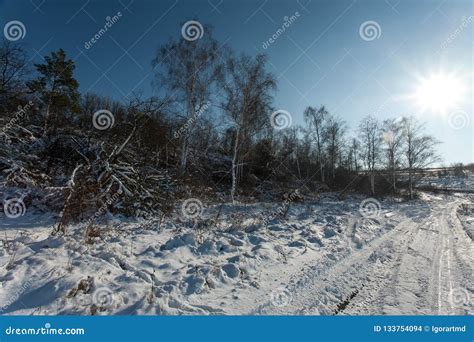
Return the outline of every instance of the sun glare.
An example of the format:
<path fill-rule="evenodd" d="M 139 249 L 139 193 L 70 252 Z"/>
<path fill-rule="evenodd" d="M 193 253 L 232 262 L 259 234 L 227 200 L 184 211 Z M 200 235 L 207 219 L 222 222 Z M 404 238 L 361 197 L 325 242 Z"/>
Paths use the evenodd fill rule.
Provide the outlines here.
<path fill-rule="evenodd" d="M 421 78 L 414 96 L 416 101 L 424 112 L 428 111 L 438 113 L 445 113 L 454 108 L 462 101 L 464 93 L 464 86 L 461 80 L 454 75 L 438 72 L 431 75 L 425 78 Z"/>

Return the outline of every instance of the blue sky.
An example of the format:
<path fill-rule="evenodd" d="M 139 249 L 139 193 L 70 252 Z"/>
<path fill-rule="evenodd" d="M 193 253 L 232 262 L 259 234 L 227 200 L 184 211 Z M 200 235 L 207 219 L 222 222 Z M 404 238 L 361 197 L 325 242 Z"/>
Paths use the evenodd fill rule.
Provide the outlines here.
<path fill-rule="evenodd" d="M 335 0 L 331 1 L 301 0 L 296 1 L 234 0 L 159 0 L 64 1 L 50 0 L 0 0 L 0 22 L 2 27 L 11 20 L 20 20 L 26 27 L 26 36 L 20 41 L 32 57 L 32 62 L 41 62 L 41 56 L 62 47 L 76 63 L 76 77 L 80 83 L 82 92 L 90 91 L 122 100 L 133 91 L 142 91 L 145 96 L 151 94 L 152 69 L 151 61 L 159 45 L 171 38 L 181 38 L 181 23 L 194 18 L 214 27 L 214 36 L 234 49 L 251 54 L 264 51 L 269 57 L 269 70 L 277 76 L 279 85 L 274 106 L 292 113 L 294 124 L 301 124 L 303 109 L 309 105 L 325 105 L 329 110 L 346 120 L 353 134 L 360 118 L 373 113 L 380 119 L 414 114 L 427 123 L 427 130 L 443 142 L 440 152 L 445 163 L 474 161 L 473 74 L 474 14 L 472 1 L 456 0 L 383 0 L 371 1 Z M 465 92 L 461 101 L 453 105 L 443 114 L 421 109 L 409 95 L 416 91 L 420 77 L 428 77 L 439 70 L 453 75 L 464 84 Z M 105 25 L 107 16 L 113 16 L 121 11 L 122 17 L 88 50 L 83 46 Z M 379 26 L 377 38 L 365 41 L 360 33 L 361 24 L 372 20 Z M 298 11 L 298 18 L 265 50 L 262 45 L 283 25 L 286 17 L 290 17 Z M 453 115 L 461 116 L 461 124 L 452 124 Z"/>

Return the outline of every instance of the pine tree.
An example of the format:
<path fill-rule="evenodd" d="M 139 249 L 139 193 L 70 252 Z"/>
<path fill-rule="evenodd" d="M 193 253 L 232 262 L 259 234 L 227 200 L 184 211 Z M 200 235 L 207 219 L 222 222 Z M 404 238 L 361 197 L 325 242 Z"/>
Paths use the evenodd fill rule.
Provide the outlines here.
<path fill-rule="evenodd" d="M 73 76 L 75 66 L 73 61 L 67 58 L 63 49 L 60 49 L 56 52 L 52 52 L 51 56 L 45 56 L 45 64 L 35 64 L 39 77 L 27 83 L 28 88 L 42 101 L 44 114 L 44 135 L 56 130 L 61 125 L 66 123 L 66 119 L 72 114 L 79 113 L 80 108 L 79 103 L 80 96 L 78 90 L 79 84 Z"/>

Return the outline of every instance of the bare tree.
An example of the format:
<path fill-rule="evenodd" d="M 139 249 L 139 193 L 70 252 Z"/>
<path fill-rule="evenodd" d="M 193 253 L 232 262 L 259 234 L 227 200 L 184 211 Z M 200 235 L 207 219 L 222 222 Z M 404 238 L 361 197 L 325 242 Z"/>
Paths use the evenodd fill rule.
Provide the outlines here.
<path fill-rule="evenodd" d="M 406 166 L 408 170 L 409 178 L 409 195 L 412 200 L 414 196 L 413 188 L 416 182 L 414 178 L 414 171 L 425 168 L 430 165 L 440 160 L 440 159 L 435 150 L 435 146 L 440 143 L 434 137 L 424 134 L 425 126 L 413 117 L 403 118 L 402 123 L 404 139 L 404 145 L 403 150 L 406 161 Z"/>
<path fill-rule="evenodd" d="M 334 182 L 335 176 L 336 165 L 338 158 L 342 152 L 343 137 L 345 130 L 345 122 L 339 118 L 335 117 L 329 117 L 325 130 L 325 135 L 327 142 L 327 153 L 329 161 L 330 170 L 331 170 L 332 179 Z"/>
<path fill-rule="evenodd" d="M 26 54 L 22 48 L 10 41 L 3 39 L 0 46 L 0 101 L 2 107 L 7 105 L 7 101 L 10 102 L 22 92 L 24 87 L 22 81 L 27 71 L 27 59 Z"/>
<path fill-rule="evenodd" d="M 450 165 L 453 170 L 453 174 L 455 177 L 466 178 L 467 176 L 467 172 L 466 174 L 467 168 L 462 164 L 464 163 L 454 163 Z"/>
<path fill-rule="evenodd" d="M 308 123 L 311 131 L 316 143 L 316 150 L 320 171 L 321 182 L 325 182 L 324 168 L 323 159 L 323 139 L 325 124 L 329 115 L 328 111 L 322 106 L 318 109 L 310 106 L 305 109 L 304 114 L 305 119 Z"/>
<path fill-rule="evenodd" d="M 390 181 L 393 192 L 397 191 L 396 181 L 397 183 L 396 174 L 396 170 L 400 163 L 400 150 L 402 147 L 403 138 L 403 134 L 402 127 L 399 120 L 393 119 L 388 119 L 383 121 L 382 126 L 382 141 L 384 146 L 385 154 L 386 152 L 387 167 L 390 174 Z"/>
<path fill-rule="evenodd" d="M 277 137 L 280 139 L 277 139 L 278 143 L 278 152 L 280 155 L 280 162 L 282 163 L 286 162 L 287 166 L 286 168 L 289 170 L 293 169 L 293 166 L 296 166 L 296 171 L 301 179 L 301 172 L 299 160 L 298 155 L 298 148 L 299 142 L 298 135 L 301 127 L 294 126 L 284 130 Z"/>
<path fill-rule="evenodd" d="M 224 93 L 224 98 L 222 106 L 225 114 L 231 121 L 235 134 L 233 146 L 231 172 L 232 176 L 231 197 L 234 202 L 237 185 L 238 175 L 237 173 L 243 158 L 241 154 L 242 147 L 269 122 L 268 116 L 273 98 L 272 91 L 276 89 L 276 83 L 274 77 L 265 70 L 266 62 L 266 57 L 263 55 L 259 55 L 254 58 L 243 55 L 239 57 L 230 56 L 226 62 L 220 78 L 220 84 Z"/>
<path fill-rule="evenodd" d="M 381 138 L 380 131 L 380 125 L 377 119 L 372 116 L 367 116 L 361 121 L 359 128 L 363 153 L 365 165 L 367 169 L 369 174 L 370 186 L 372 195 L 376 194 L 375 193 L 375 172 L 377 164 L 379 160 L 380 154 L 380 142 Z"/>
<path fill-rule="evenodd" d="M 176 100 L 179 105 L 184 104 L 184 113 L 183 122 L 187 122 L 196 116 L 209 101 L 211 88 L 217 76 L 218 47 L 218 43 L 212 36 L 212 31 L 210 27 L 206 26 L 202 38 L 192 41 L 188 41 L 183 38 L 176 41 L 171 41 L 159 49 L 156 58 L 151 62 L 156 71 L 156 80 L 157 86 L 162 86 L 171 92 L 171 97 Z M 180 170 L 184 172 L 186 168 L 189 146 L 189 141 L 192 131 L 193 125 L 191 125 L 180 135 L 181 143 Z M 182 112 L 178 109 L 178 113 Z"/>
<path fill-rule="evenodd" d="M 360 153 L 360 143 L 358 139 L 357 138 L 353 138 L 351 142 L 349 153 L 350 162 L 350 168 L 357 172 L 358 172 L 359 168 L 359 160 L 358 160 Z"/>

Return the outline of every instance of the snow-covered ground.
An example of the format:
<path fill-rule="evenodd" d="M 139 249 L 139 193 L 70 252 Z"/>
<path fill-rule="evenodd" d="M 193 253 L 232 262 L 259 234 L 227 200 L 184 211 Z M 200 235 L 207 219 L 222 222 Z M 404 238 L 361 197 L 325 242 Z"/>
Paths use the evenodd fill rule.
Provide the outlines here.
<path fill-rule="evenodd" d="M 30 213 L 15 219 L 2 219 L 0 229 L 0 314 L 83 314 L 295 314 L 467 314 L 473 311 L 474 280 L 473 282 L 474 246 L 459 217 L 458 209 L 462 203 L 473 203 L 469 194 L 423 195 L 421 199 L 408 202 L 387 199 L 364 201 L 363 197 L 353 196 L 341 201 L 329 193 L 317 202 L 293 204 L 285 219 L 274 215 L 282 205 L 268 203 L 224 205 L 219 215 L 219 206 L 206 206 L 198 223 L 177 214 L 157 229 L 158 225 L 145 222 L 113 222 L 101 228 L 101 235 L 85 242 L 83 225 L 71 226 L 66 237 L 50 237 L 53 221 L 46 215 L 41 216 Z M 474 213 L 464 211 L 463 222 L 472 221 Z"/>
<path fill-rule="evenodd" d="M 449 175 L 442 177 L 428 176 L 424 177 L 416 184 L 420 187 L 424 187 L 428 186 L 430 187 L 442 189 L 447 188 L 453 189 L 470 190 L 474 190 L 474 174 L 468 172 L 465 177 L 461 177 L 457 176 Z"/>

